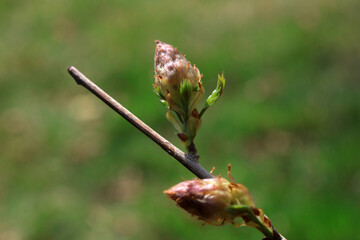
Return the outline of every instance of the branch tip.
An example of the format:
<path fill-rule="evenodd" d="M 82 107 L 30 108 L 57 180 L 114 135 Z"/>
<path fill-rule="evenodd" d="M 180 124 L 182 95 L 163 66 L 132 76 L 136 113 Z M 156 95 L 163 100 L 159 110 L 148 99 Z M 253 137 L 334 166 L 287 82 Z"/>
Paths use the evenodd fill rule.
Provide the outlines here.
<path fill-rule="evenodd" d="M 73 66 L 69 66 L 67 69 L 68 73 L 71 75 L 78 85 L 82 85 L 82 81 L 83 82 L 79 76 L 77 76 L 82 74 Z"/>
<path fill-rule="evenodd" d="M 70 73 L 73 69 L 74 67 L 73 66 L 69 66 L 67 69 L 68 72 Z"/>

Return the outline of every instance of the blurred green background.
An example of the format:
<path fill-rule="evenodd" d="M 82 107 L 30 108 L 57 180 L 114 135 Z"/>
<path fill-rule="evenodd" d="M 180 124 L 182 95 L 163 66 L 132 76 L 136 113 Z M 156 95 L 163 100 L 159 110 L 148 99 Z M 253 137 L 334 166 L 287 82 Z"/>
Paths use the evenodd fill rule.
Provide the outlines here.
<path fill-rule="evenodd" d="M 224 95 L 204 116 L 196 141 L 201 163 L 208 169 L 216 166 L 215 174 L 226 176 L 226 165 L 231 162 L 234 178 L 248 187 L 258 207 L 262 208 L 279 231 L 289 239 L 358 239 L 358 223 L 360 212 L 360 3 L 356 0 L 275 1 L 271 0 L 181 0 L 167 1 L 163 0 L 55 1 L 37 0 L 31 1 L 1 0 L 0 5 L 0 240 L 158 239 L 262 239 L 261 234 L 254 229 L 243 228 L 204 226 L 168 200 L 162 191 L 181 181 L 195 177 L 152 142 L 87 91 L 76 85 L 65 69 L 72 64 L 158 132 L 181 148 L 171 125 L 165 118 L 165 109 L 152 91 L 154 40 L 160 40 L 176 46 L 204 75 L 203 82 L 207 96 L 216 85 L 216 74 L 223 72 L 227 80 Z"/>

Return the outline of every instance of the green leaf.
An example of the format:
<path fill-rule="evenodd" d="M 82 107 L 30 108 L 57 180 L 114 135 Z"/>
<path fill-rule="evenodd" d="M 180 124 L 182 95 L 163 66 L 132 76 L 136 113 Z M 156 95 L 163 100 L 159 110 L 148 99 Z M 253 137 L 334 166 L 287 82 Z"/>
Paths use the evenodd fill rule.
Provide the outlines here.
<path fill-rule="evenodd" d="M 273 239 L 273 228 L 270 226 L 269 228 L 265 223 L 262 218 L 264 217 L 264 214 L 262 210 L 257 208 L 246 205 L 232 205 L 225 209 L 228 212 L 235 216 L 242 217 L 246 216 L 249 220 L 245 222 L 246 225 L 250 227 L 254 227 L 256 228 L 264 234 L 267 238 L 268 239 Z M 262 212 L 262 217 L 255 214 L 254 209 L 258 209 L 256 210 Z M 270 221 L 269 218 L 268 221 Z"/>
<path fill-rule="evenodd" d="M 170 109 L 169 109 L 166 114 L 166 118 L 170 121 L 178 132 L 182 132 L 183 129 L 182 128 L 183 125 L 182 124 L 176 117 Z"/>
<path fill-rule="evenodd" d="M 182 97 L 186 105 L 187 105 L 191 97 L 192 91 L 192 87 L 190 81 L 191 80 L 186 79 L 182 81 L 180 85 L 180 94 Z"/>
<path fill-rule="evenodd" d="M 223 75 L 218 75 L 218 80 L 216 88 L 211 94 L 206 101 L 205 105 L 207 105 L 209 107 L 215 103 L 219 98 L 222 95 L 225 84 L 225 79 Z"/>
<path fill-rule="evenodd" d="M 219 99 L 223 92 L 225 85 L 225 79 L 223 75 L 224 74 L 220 75 L 222 76 L 218 75 L 218 79 L 216 88 L 207 99 L 205 103 L 205 105 L 201 111 L 199 115 L 201 119 L 201 117 L 207 109 L 211 106 Z"/>
<path fill-rule="evenodd" d="M 165 107 L 170 108 L 170 107 L 169 103 L 165 100 L 161 99 L 160 101 Z"/>
<path fill-rule="evenodd" d="M 159 86 L 158 86 L 154 84 L 153 87 L 154 92 L 158 97 L 163 105 L 168 108 L 169 108 L 169 104 L 166 100 L 166 98 L 162 92 Z"/>
<path fill-rule="evenodd" d="M 159 86 L 154 84 L 153 86 L 153 90 L 156 95 L 162 100 L 165 100 L 166 99 L 164 94 L 162 92 Z"/>

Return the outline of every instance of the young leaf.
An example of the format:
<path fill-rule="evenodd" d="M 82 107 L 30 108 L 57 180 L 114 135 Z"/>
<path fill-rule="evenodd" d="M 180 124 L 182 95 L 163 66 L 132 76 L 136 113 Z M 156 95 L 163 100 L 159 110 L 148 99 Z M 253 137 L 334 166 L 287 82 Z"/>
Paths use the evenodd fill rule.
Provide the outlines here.
<path fill-rule="evenodd" d="M 208 98 L 205 104 L 210 107 L 212 105 L 218 100 L 221 95 L 222 95 L 225 84 L 225 79 L 223 75 L 218 75 L 218 80 L 216 88 Z"/>
<path fill-rule="evenodd" d="M 192 91 L 192 86 L 189 80 L 187 79 L 185 79 L 181 82 L 180 87 L 180 92 L 181 96 L 184 101 L 187 106 L 191 97 Z"/>
<path fill-rule="evenodd" d="M 219 99 L 223 92 L 225 84 L 225 79 L 223 75 L 224 74 L 220 75 L 222 76 L 218 75 L 218 80 L 216 88 L 207 99 L 205 103 L 205 105 L 201 111 L 199 115 L 200 115 L 200 119 L 201 117 L 207 109 L 211 106 Z"/>
<path fill-rule="evenodd" d="M 166 100 L 166 99 L 161 90 L 160 87 L 155 84 L 153 84 L 153 88 L 154 92 L 158 97 L 163 105 L 168 108 L 169 108 L 169 104 Z"/>

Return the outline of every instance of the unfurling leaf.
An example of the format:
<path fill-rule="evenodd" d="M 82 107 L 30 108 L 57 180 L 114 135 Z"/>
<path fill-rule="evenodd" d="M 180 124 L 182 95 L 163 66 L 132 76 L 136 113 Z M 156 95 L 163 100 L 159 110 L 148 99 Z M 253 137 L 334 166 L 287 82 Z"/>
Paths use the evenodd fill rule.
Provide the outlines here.
<path fill-rule="evenodd" d="M 223 92 L 225 85 L 225 79 L 223 75 L 224 74 L 220 75 L 222 76 L 218 75 L 218 79 L 216 88 L 215 89 L 207 99 L 203 108 L 200 113 L 200 119 L 201 117 L 207 109 L 211 106 L 219 99 Z"/>

